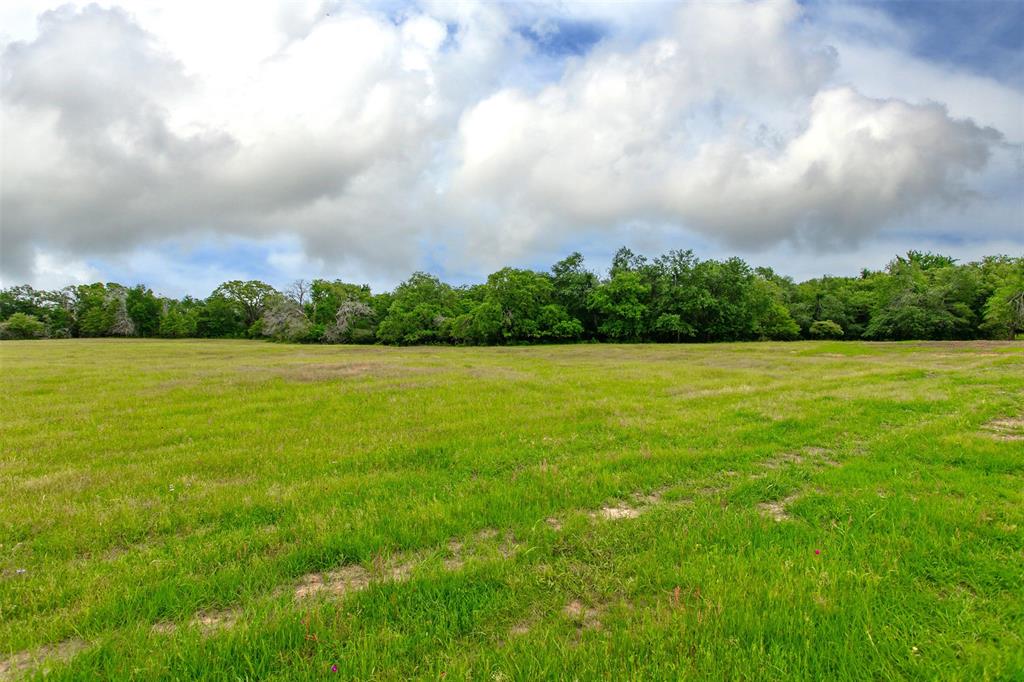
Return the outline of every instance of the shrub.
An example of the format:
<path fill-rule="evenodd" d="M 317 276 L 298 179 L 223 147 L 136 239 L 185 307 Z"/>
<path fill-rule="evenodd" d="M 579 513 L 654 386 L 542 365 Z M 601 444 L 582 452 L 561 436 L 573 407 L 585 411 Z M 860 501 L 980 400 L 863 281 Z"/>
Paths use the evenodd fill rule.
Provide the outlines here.
<path fill-rule="evenodd" d="M 46 334 L 45 325 L 34 316 L 20 312 L 12 314 L 8 320 L 0 325 L 0 339 L 32 339 L 43 338 Z"/>
<path fill-rule="evenodd" d="M 844 332 L 841 326 L 831 320 L 825 320 L 823 321 L 816 321 L 810 326 L 809 331 L 810 336 L 817 338 L 837 339 L 844 336 Z"/>

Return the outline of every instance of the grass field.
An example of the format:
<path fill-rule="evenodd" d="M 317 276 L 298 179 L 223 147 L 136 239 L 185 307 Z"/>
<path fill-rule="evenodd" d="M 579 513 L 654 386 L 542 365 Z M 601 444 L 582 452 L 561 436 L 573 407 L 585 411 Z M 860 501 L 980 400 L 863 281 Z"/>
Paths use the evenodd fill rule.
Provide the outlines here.
<path fill-rule="evenodd" d="M 487 348 L 315 347 L 246 342 L 74 340 L 0 343 L 0 678 L 48 674 L 48 679 L 565 679 L 1024 679 L 1024 343 L 825 343 Z"/>

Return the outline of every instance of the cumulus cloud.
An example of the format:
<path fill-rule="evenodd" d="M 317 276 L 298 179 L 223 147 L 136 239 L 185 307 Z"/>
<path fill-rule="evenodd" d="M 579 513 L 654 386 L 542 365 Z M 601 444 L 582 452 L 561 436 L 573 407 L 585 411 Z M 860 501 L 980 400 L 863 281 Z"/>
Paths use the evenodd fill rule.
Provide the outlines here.
<path fill-rule="evenodd" d="M 835 66 L 835 54 L 827 48 L 801 53 L 790 41 L 796 5 L 783 3 L 750 8 L 738 4 L 686 7 L 678 17 L 679 32 L 627 52 L 598 53 L 573 66 L 561 81 L 534 95 L 515 90 L 501 90 L 466 113 L 460 124 L 461 161 L 455 184 L 464 201 L 500 203 L 506 222 L 498 240 L 514 248 L 527 246 L 531 239 L 565 230 L 645 218 L 685 225 L 741 247 L 767 246 L 789 238 L 821 245 L 858 242 L 892 219 L 931 202 L 957 203 L 971 197 L 964 176 L 983 168 L 1001 133 L 966 120 L 952 119 L 942 105 L 867 98 L 851 88 L 826 86 Z"/>
<path fill-rule="evenodd" d="M 356 8 L 326 16 L 300 40 L 293 40 L 242 74 L 232 63 L 233 80 L 190 74 L 125 12 L 91 5 L 79 11 L 68 7 L 42 15 L 36 39 L 9 45 L 4 54 L 3 271 L 17 276 L 26 272 L 33 240 L 41 240 L 49 248 L 78 253 L 105 253 L 187 232 L 212 232 L 258 236 L 291 231 L 337 260 L 347 255 L 408 266 L 414 257 L 403 237 L 416 218 L 419 173 L 430 160 L 435 126 L 445 112 L 433 66 L 448 32 L 445 24 L 418 14 L 398 23 Z"/>
<path fill-rule="evenodd" d="M 889 25 L 892 63 L 902 62 L 901 83 L 924 73 L 911 97 L 881 86 L 878 65 L 852 37 L 811 24 L 796 1 L 651 6 L 640 20 L 617 4 L 553 6 L 431 2 L 397 8 L 310 0 L 286 3 L 160 3 L 120 0 L 126 9 L 68 5 L 39 13 L 37 28 L 1 38 L 3 119 L 0 200 L 0 273 L 5 283 L 54 277 L 57 262 L 76 263 L 67 277 L 96 274 L 98 265 L 136 257 L 151 265 L 155 254 L 188 259 L 188 243 L 289 243 L 287 253 L 269 252 L 248 269 L 290 276 L 300 267 L 358 273 L 376 281 L 392 281 L 416 268 L 440 264 L 456 272 L 480 272 L 496 263 L 525 260 L 597 234 L 614 240 L 633 227 L 663 236 L 699 234 L 721 247 L 814 249 L 861 242 L 899 219 L 942 206 L 967 206 L 980 191 L 975 181 L 993 153 L 1006 155 L 1000 132 L 1019 133 L 999 97 L 1013 88 L 960 73 L 958 77 L 984 95 L 977 105 L 943 89 L 942 67 L 902 58 L 905 36 Z M 559 37 L 572 26 L 586 26 L 586 51 L 574 35 Z M 162 268 L 163 272 L 192 272 L 191 265 Z"/>

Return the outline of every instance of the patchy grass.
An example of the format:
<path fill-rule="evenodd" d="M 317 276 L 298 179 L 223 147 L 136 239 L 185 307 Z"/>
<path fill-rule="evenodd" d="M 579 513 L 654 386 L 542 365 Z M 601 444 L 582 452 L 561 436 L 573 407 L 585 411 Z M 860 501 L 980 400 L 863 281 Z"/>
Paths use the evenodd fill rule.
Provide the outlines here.
<path fill-rule="evenodd" d="M 47 674 L 48 679 L 537 678 L 688 679 L 1018 679 L 1024 675 L 1024 343 L 825 343 L 626 346 L 606 345 L 471 349 L 284 346 L 252 342 L 71 340 L 1 343 L 0 491 L 0 679 Z"/>

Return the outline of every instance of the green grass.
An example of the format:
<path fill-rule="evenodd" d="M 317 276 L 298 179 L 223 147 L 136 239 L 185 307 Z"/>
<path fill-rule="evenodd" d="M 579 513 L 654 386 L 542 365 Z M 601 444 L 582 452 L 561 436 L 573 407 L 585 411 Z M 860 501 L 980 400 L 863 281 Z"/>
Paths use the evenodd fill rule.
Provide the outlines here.
<path fill-rule="evenodd" d="M 592 679 L 1024 679 L 1024 401 L 1024 343 L 824 343 L 626 346 L 610 345 L 468 349 L 288 346 L 253 342 L 74 340 L 0 343 L 0 677 L 49 673 L 48 679 Z"/>

